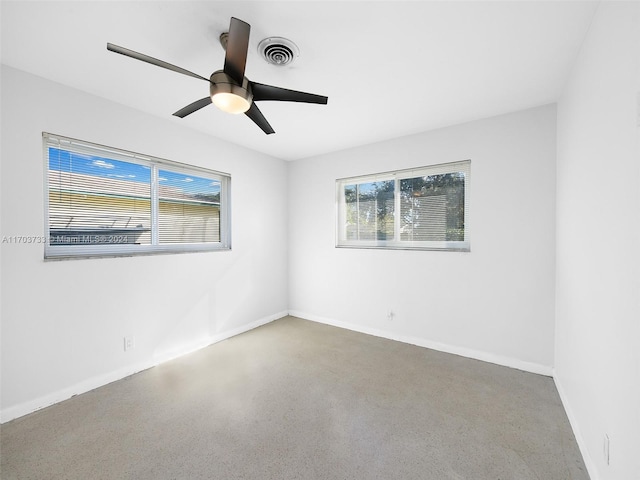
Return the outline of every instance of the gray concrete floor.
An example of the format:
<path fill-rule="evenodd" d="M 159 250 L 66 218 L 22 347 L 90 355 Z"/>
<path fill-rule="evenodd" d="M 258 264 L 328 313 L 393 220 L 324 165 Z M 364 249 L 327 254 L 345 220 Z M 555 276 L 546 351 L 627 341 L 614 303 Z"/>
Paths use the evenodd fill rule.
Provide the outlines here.
<path fill-rule="evenodd" d="M 1 479 L 156 479 L 331 479 L 538 480 L 589 479 L 556 389 L 550 378 L 288 317 L 3 425 L 1 431 Z"/>

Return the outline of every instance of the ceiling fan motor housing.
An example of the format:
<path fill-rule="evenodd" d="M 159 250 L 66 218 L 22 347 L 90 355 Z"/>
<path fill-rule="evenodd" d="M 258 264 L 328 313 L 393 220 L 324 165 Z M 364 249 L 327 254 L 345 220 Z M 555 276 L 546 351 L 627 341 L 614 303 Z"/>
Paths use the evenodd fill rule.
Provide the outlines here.
<path fill-rule="evenodd" d="M 222 70 L 218 70 L 211 75 L 210 80 L 210 95 L 213 103 L 220 108 L 231 113 L 244 113 L 252 104 L 253 96 L 248 79 L 244 76 L 242 86 L 238 83 Z M 227 104 L 225 109 L 219 104 L 224 101 Z M 234 105 L 228 105 L 228 102 L 234 102 Z"/>

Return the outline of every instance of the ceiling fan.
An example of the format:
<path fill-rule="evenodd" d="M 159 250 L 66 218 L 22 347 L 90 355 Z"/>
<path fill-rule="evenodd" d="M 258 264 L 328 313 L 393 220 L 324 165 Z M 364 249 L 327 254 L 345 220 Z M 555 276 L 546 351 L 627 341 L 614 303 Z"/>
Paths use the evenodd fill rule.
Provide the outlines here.
<path fill-rule="evenodd" d="M 328 97 L 263 84 L 251 81 L 244 76 L 251 25 L 232 16 L 228 34 L 220 36 L 224 46 L 223 37 L 226 41 L 226 50 L 224 66 L 222 70 L 215 71 L 208 79 L 197 74 L 163 61 L 107 42 L 107 50 L 120 54 L 186 75 L 206 81 L 210 83 L 210 95 L 194 102 L 172 114 L 182 118 L 212 103 L 225 112 L 237 114 L 244 113 L 267 134 L 271 134 L 275 132 L 255 103 L 257 101 L 284 101 L 323 104 L 327 104 Z"/>

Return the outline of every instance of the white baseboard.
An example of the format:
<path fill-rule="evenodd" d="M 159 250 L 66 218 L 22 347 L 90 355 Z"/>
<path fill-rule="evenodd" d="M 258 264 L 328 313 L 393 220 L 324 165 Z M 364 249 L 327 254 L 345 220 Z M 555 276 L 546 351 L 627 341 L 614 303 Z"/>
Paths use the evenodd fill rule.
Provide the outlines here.
<path fill-rule="evenodd" d="M 25 402 L 9 407 L 3 409 L 0 413 L 0 422 L 4 423 L 60 402 L 79 394 L 84 393 L 99 387 L 154 366 L 152 362 L 147 362 L 128 366 L 118 370 L 90 378 L 71 386 Z"/>
<path fill-rule="evenodd" d="M 461 356 L 521 370 L 532 373 L 548 376 L 553 376 L 553 371 L 552 367 L 536 363 L 530 362 L 477 350 L 432 341 L 418 337 L 400 335 L 384 330 L 366 327 L 319 316 L 298 311 L 290 310 L 289 315 L 312 321 L 384 338 Z"/>
<path fill-rule="evenodd" d="M 590 455 L 578 424 L 577 420 L 566 395 L 564 388 L 558 377 L 556 375 L 554 370 L 553 378 L 563 406 L 574 434 L 577 443 L 588 473 L 591 480 L 599 480 L 600 478 L 595 463 Z"/>
<path fill-rule="evenodd" d="M 180 350 L 175 350 L 136 364 L 130 365 L 120 369 L 84 380 L 74 385 L 28 401 L 3 409 L 0 413 L 0 423 L 4 423 L 68 399 L 76 395 L 84 393 L 173 359 L 191 353 L 200 349 L 274 321 L 287 315 L 288 311 L 283 311 L 230 330 L 216 334 L 189 345 L 181 346 Z"/>

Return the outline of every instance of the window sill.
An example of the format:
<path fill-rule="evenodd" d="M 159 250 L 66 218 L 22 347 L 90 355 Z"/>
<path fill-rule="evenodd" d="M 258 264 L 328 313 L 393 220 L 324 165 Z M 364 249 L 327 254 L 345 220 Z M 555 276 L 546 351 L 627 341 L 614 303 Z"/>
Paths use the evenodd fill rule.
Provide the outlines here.
<path fill-rule="evenodd" d="M 153 246 L 153 248 L 135 249 L 113 249 L 108 251 L 97 249 L 93 249 L 80 253 L 76 247 L 72 250 L 55 247 L 45 249 L 44 258 L 45 261 L 73 260 L 95 258 L 114 258 L 159 255 L 208 252 L 231 251 L 231 245 L 224 245 L 216 244 L 214 245 L 194 245 L 187 247 L 184 245 L 172 246 Z"/>
<path fill-rule="evenodd" d="M 392 250 L 409 250 L 432 251 L 443 251 L 466 252 L 470 252 L 470 246 L 469 242 L 433 242 L 437 244 L 429 245 L 422 245 L 402 243 L 391 243 L 369 242 L 365 243 L 361 242 L 355 243 L 343 243 L 345 242 L 336 244 L 336 248 L 369 249 Z"/>

